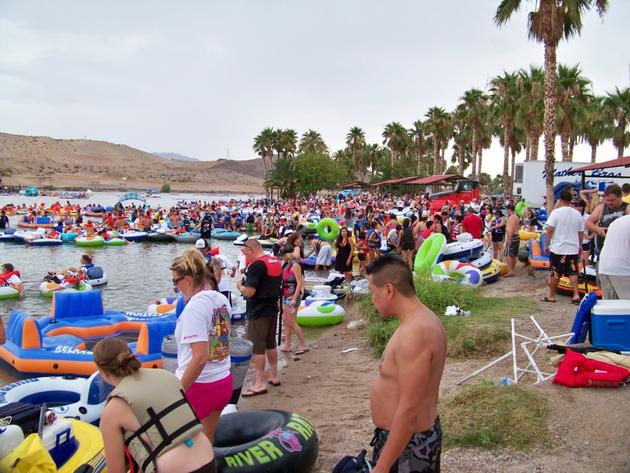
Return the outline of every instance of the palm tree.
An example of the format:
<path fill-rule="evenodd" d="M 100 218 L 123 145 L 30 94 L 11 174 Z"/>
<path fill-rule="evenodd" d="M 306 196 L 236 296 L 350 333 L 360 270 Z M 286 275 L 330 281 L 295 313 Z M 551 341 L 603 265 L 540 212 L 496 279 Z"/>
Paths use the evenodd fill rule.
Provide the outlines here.
<path fill-rule="evenodd" d="M 302 135 L 299 146 L 299 153 L 301 154 L 309 151 L 319 153 L 328 154 L 328 148 L 326 144 L 321 136 L 319 132 L 310 129 Z"/>
<path fill-rule="evenodd" d="M 452 137 L 454 140 L 454 145 L 453 147 L 455 152 L 453 158 L 457 163 L 457 174 L 463 175 L 468 163 L 466 161 L 466 156 L 472 157 L 474 152 L 471 153 L 471 148 L 469 144 L 472 140 L 471 133 L 472 127 L 467 126 L 467 120 L 469 115 L 469 111 L 465 103 L 460 103 L 452 114 Z M 473 156 L 472 160 L 473 166 L 473 177 L 475 177 L 475 164 Z"/>
<path fill-rule="evenodd" d="M 386 125 L 382 135 L 384 139 L 383 144 L 389 148 L 391 152 L 391 166 L 393 171 L 395 164 L 402 154 L 406 151 L 408 142 L 407 129 L 398 122 L 393 122 Z"/>
<path fill-rule="evenodd" d="M 586 105 L 585 116 L 579 125 L 580 129 L 579 133 L 583 140 L 589 144 L 591 148 L 591 164 L 596 162 L 597 149 L 599 145 L 603 143 L 606 139 L 610 137 L 611 127 L 607 118 L 604 113 L 603 106 L 603 97 L 592 96 Z"/>
<path fill-rule="evenodd" d="M 561 139 L 562 159 L 563 163 L 572 161 L 572 156 L 570 144 L 571 140 L 577 138 L 577 126 L 580 121 L 584 119 L 586 109 L 586 105 L 590 96 L 590 81 L 582 76 L 579 66 L 570 67 L 560 64 L 558 72 L 558 98 L 557 121 Z"/>
<path fill-rule="evenodd" d="M 359 151 L 365 144 L 365 133 L 361 128 L 357 127 L 352 127 L 346 136 L 346 145 L 350 148 L 352 157 L 352 163 L 356 170 L 357 162 L 357 156 Z"/>
<path fill-rule="evenodd" d="M 529 70 L 522 69 L 518 71 L 517 85 L 519 90 L 516 114 L 516 124 L 526 132 L 526 160 L 538 160 L 538 153 L 539 141 L 543 130 L 542 126 L 544 113 L 544 72 L 542 68 L 530 66 Z"/>
<path fill-rule="evenodd" d="M 612 131 L 612 135 L 613 145 L 617 148 L 618 154 L 618 158 L 623 157 L 625 148 L 630 145 L 630 132 L 628 132 L 628 127 L 630 123 L 630 88 L 626 88 L 622 90 L 616 88 L 614 93 L 607 93 L 603 103 L 606 115 L 615 122 Z"/>
<path fill-rule="evenodd" d="M 377 144 L 368 144 L 364 149 L 366 156 L 366 160 L 369 164 L 370 170 L 373 179 L 378 169 L 378 163 L 382 160 L 383 156 L 383 151 L 381 147 Z"/>
<path fill-rule="evenodd" d="M 254 143 L 253 150 L 262 158 L 265 177 L 270 170 L 272 165 L 274 152 L 274 147 L 276 139 L 276 132 L 273 128 L 269 127 L 262 130 L 261 133 L 254 138 Z"/>
<path fill-rule="evenodd" d="M 284 156 L 279 158 L 278 158 L 274 164 L 273 169 L 265 181 L 267 187 L 272 189 L 277 187 L 279 195 L 286 197 L 292 197 L 296 195 L 297 176 L 295 169 L 295 160 Z"/>
<path fill-rule="evenodd" d="M 277 130 L 276 135 L 276 144 L 278 155 L 284 157 L 293 158 L 295 154 L 297 146 L 298 136 L 296 131 L 292 129 L 286 129 L 282 130 Z"/>
<path fill-rule="evenodd" d="M 502 141 L 504 149 L 504 156 L 503 179 L 504 193 L 507 195 L 512 193 L 510 187 L 510 155 L 509 151 L 510 145 L 514 131 L 514 120 L 516 112 L 517 93 L 516 80 L 516 74 L 504 72 L 502 76 L 498 76 L 492 79 L 490 83 L 491 98 L 496 115 L 501 118 L 502 128 Z"/>
<path fill-rule="evenodd" d="M 423 174 L 422 169 L 422 164 L 424 156 L 427 154 L 427 148 L 428 148 L 426 124 L 421 120 L 417 120 L 413 122 L 412 127 L 409 131 L 410 138 L 413 143 L 414 151 L 417 162 L 417 166 L 416 171 L 418 175 Z"/>
<path fill-rule="evenodd" d="M 425 115 L 428 120 L 426 122 L 427 130 L 430 132 L 433 143 L 433 153 L 434 159 L 433 170 L 433 174 L 440 174 L 444 168 L 443 152 L 441 153 L 442 148 L 445 148 L 448 142 L 449 131 L 451 124 L 450 114 L 441 107 L 436 106 L 429 109 Z"/>
<path fill-rule="evenodd" d="M 544 44 L 544 59 L 545 76 L 544 99 L 544 129 L 545 161 L 548 212 L 552 210 L 554 204 L 553 193 L 553 184 L 555 131 L 555 116 L 557 104 L 556 75 L 557 62 L 556 54 L 559 41 L 563 38 L 567 39 L 582 32 L 582 15 L 594 6 L 600 16 L 604 14 L 608 6 L 608 0 L 534 0 L 534 10 L 528 14 L 528 32 L 530 37 Z M 496 12 L 494 20 L 499 25 L 505 24 L 524 2 L 520 0 L 501 0 Z"/>
<path fill-rule="evenodd" d="M 466 107 L 466 118 L 471 128 L 472 140 L 472 166 L 473 164 L 472 176 L 475 177 L 478 175 L 477 170 L 477 158 L 479 146 L 479 135 L 481 127 L 488 110 L 488 97 L 481 89 L 474 88 L 465 92 L 460 99 Z"/>

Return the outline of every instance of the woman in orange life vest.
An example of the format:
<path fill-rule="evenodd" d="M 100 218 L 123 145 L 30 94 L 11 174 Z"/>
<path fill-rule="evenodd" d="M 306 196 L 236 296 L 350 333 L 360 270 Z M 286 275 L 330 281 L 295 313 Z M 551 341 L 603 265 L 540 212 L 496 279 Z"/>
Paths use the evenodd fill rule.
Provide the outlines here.
<path fill-rule="evenodd" d="M 293 246 L 288 243 L 284 245 L 284 265 L 282 270 L 283 292 L 282 303 L 283 317 L 283 321 L 285 329 L 285 338 L 284 345 L 279 350 L 285 353 L 289 353 L 292 351 L 291 344 L 291 339 L 292 333 L 295 333 L 299 341 L 295 354 L 299 355 L 307 352 L 308 350 L 304 335 L 296 320 L 297 311 L 304 295 L 304 279 L 299 258 L 296 258 Z"/>
<path fill-rule="evenodd" d="M 108 337 L 97 343 L 93 350 L 94 360 L 103 379 L 114 387 L 101 416 L 100 427 L 103 436 L 107 469 L 111 473 L 123 473 L 127 471 L 125 464 L 125 453 L 129 454 L 128 459 L 138 466 L 137 471 L 150 472 L 197 473 L 216 473 L 216 463 L 212 446 L 185 395 L 179 380 L 170 372 L 159 369 L 144 369 L 123 340 L 115 337 Z M 156 426 L 156 420 L 160 422 L 160 430 Z"/>
<path fill-rule="evenodd" d="M 19 296 L 22 297 L 24 296 L 24 287 L 23 283 L 21 279 L 21 275 L 19 271 L 14 269 L 14 266 L 10 263 L 6 263 L 1 266 L 0 272 L 0 286 L 11 286 L 19 292 Z"/>

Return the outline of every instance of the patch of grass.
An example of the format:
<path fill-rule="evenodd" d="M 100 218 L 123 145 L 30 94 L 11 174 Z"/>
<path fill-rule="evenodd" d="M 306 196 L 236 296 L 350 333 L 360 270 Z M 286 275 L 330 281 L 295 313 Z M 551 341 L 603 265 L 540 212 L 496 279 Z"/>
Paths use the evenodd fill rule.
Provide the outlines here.
<path fill-rule="evenodd" d="M 448 355 L 457 358 L 485 357 L 503 354 L 508 347 L 510 336 L 509 320 L 513 317 L 533 313 L 537 306 L 532 300 L 524 297 L 498 298 L 481 296 L 477 289 L 450 282 L 436 282 L 426 278 L 416 278 L 416 291 L 420 300 L 441 318 L 447 333 L 449 346 Z M 369 297 L 360 302 L 361 313 L 368 321 L 368 338 L 376 356 L 380 357 L 387 342 L 398 325 L 398 321 L 381 317 L 372 304 Z M 448 305 L 456 305 L 467 311 L 471 311 L 472 317 L 447 317 L 442 315 Z"/>
<path fill-rule="evenodd" d="M 482 383 L 467 387 L 455 396 L 441 401 L 439 409 L 444 432 L 444 445 L 446 449 L 458 447 L 490 449 L 500 447 L 509 447 L 526 451 L 538 447 L 551 445 L 553 437 L 545 421 L 549 411 L 547 401 L 542 395 L 516 385 L 506 386 L 497 386 L 490 383 Z"/>

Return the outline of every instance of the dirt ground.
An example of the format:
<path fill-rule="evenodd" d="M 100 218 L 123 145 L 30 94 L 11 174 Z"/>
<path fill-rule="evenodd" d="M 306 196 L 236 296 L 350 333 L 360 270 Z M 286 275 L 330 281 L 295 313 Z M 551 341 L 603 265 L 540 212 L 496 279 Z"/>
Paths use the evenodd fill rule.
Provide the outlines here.
<path fill-rule="evenodd" d="M 351 320 L 361 318 L 356 305 L 349 305 L 345 323 L 329 329 L 311 343 L 311 351 L 299 357 L 282 357 L 282 386 L 270 387 L 266 395 L 240 400 L 239 409 L 282 409 L 301 413 L 315 425 L 319 439 L 319 458 L 314 471 L 329 473 L 334 465 L 345 454 L 356 454 L 363 448 L 368 449 L 373 430 L 369 408 L 369 390 L 377 369 L 377 363 L 367 343 L 365 329 L 349 330 L 346 324 Z M 458 473 L 489 472 L 608 472 L 613 473 L 630 472 L 630 457 L 626 450 L 630 436 L 630 407 L 628 388 L 610 389 L 583 388 L 573 389 L 552 385 L 550 381 L 540 385 L 532 385 L 531 378 L 522 384 L 542 394 L 549 400 L 551 412 L 548 422 L 555 439 L 552 445 L 525 453 L 508 449 L 489 451 L 474 449 L 452 449 L 442 454 L 442 471 Z M 545 272 L 537 272 L 519 263 L 516 277 L 503 279 L 482 289 L 485 295 L 504 296 L 524 295 L 537 300 L 545 293 Z M 556 304 L 539 303 L 539 311 L 533 315 L 549 335 L 556 335 L 570 331 L 575 311 L 569 297 L 559 296 Z M 448 359 L 441 385 L 441 397 L 451 396 L 461 388 L 456 381 L 485 365 L 491 360 L 458 360 Z M 507 359 L 469 382 L 485 379 L 496 381 L 511 374 L 512 364 Z M 528 316 L 514 314 L 520 321 L 518 327 L 525 333 L 536 335 Z M 541 357 L 543 369 L 554 370 Z M 348 353 L 341 353 L 347 348 L 358 348 Z M 506 328 L 511 322 L 506 317 Z"/>

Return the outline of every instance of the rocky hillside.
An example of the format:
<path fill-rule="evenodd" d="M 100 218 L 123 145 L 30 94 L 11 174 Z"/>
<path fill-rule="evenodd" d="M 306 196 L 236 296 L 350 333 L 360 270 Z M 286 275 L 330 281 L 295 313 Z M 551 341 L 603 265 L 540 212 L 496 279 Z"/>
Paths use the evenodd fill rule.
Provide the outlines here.
<path fill-rule="evenodd" d="M 184 162 L 171 160 L 124 145 L 92 140 L 66 140 L 35 136 L 25 136 L 0 133 L 0 174 L 5 185 L 35 185 L 59 188 L 124 189 L 143 189 L 149 187 L 159 187 L 168 183 L 174 191 L 224 192 L 239 192 L 250 193 L 263 191 L 263 168 L 261 159 L 238 161 L 229 160 Z"/>
<path fill-rule="evenodd" d="M 199 160 L 198 159 L 172 152 L 155 152 L 152 154 L 174 161 L 194 162 Z"/>

